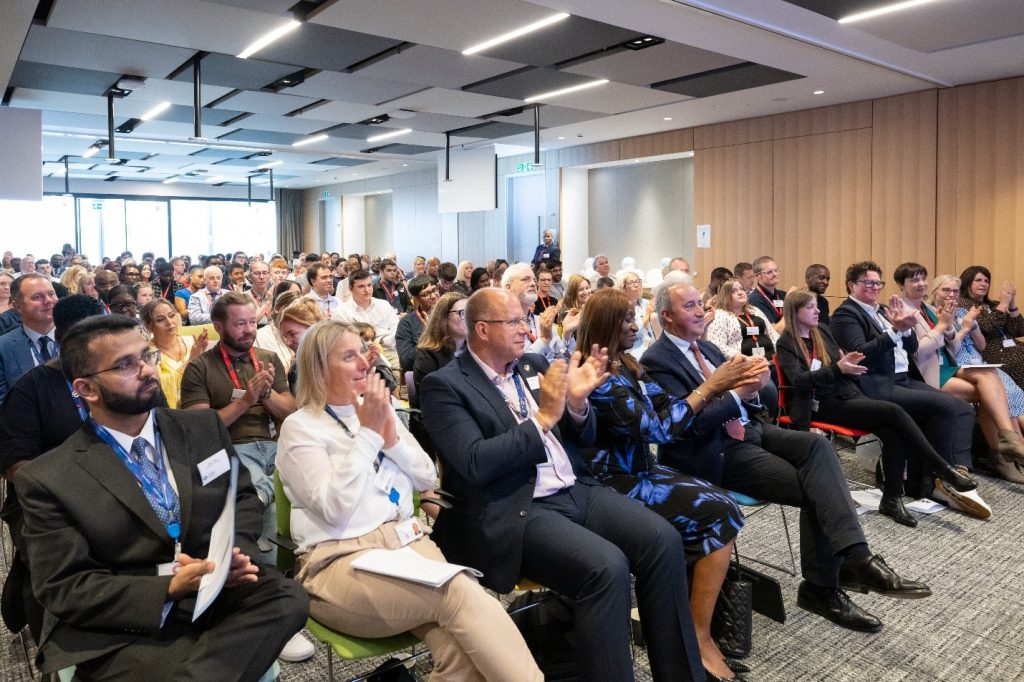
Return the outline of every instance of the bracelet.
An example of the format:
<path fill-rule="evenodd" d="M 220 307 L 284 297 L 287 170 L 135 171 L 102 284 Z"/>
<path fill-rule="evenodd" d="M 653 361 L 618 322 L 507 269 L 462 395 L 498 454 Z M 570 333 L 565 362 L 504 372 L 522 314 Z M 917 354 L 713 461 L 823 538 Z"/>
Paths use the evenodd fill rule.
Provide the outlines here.
<path fill-rule="evenodd" d="M 706 404 L 710 401 L 708 399 L 698 388 L 694 388 L 692 392 L 692 393 L 696 393 L 703 403 Z"/>
<path fill-rule="evenodd" d="M 1008 312 L 1011 313 L 1018 312 L 1019 308 L 1017 307 L 1011 307 L 1013 308 L 1008 308 Z"/>

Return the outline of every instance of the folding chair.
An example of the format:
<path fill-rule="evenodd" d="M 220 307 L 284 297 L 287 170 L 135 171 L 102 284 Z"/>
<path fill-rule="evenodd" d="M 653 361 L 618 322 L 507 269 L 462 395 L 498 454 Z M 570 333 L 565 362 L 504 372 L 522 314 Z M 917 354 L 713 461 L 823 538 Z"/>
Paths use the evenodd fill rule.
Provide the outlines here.
<path fill-rule="evenodd" d="M 839 448 L 835 440 L 836 436 L 844 437 L 854 442 L 871 434 L 867 431 L 816 420 L 812 420 L 809 428 L 821 430 L 838 454 Z M 777 372 L 779 392 L 779 425 L 789 428 L 794 428 L 793 420 L 786 414 L 787 406 L 786 392 L 793 389 L 786 382 L 777 354 L 773 359 Z"/>
<path fill-rule="evenodd" d="M 794 577 L 798 575 L 792 541 L 784 505 L 778 504 L 792 568 L 788 569 L 764 560 L 744 555 L 744 559 L 788 574 Z M 740 506 L 757 508 L 753 512 L 746 514 L 748 518 L 767 509 L 770 503 L 756 499 L 742 493 L 731 491 L 726 491 L 731 498 Z M 737 556 L 739 556 L 737 542 Z"/>

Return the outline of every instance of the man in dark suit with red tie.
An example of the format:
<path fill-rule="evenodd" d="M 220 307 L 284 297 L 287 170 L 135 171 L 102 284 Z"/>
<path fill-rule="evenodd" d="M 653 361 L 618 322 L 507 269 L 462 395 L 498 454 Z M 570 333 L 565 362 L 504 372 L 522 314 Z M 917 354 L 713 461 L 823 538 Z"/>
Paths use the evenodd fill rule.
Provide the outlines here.
<path fill-rule="evenodd" d="M 798 594 L 798 605 L 849 629 L 872 632 L 882 629 L 881 621 L 853 603 L 841 588 L 901 598 L 920 598 L 932 594 L 925 584 L 901 579 L 879 556 L 872 554 L 862 530 L 839 463 L 829 444 L 822 437 L 805 432 L 784 430 L 754 418 L 760 407 L 756 384 L 744 391 L 701 397 L 706 403 L 690 430 L 671 443 L 660 447 L 660 462 L 757 499 L 800 507 L 802 581 Z M 701 339 L 705 326 L 705 313 L 698 290 L 687 284 L 676 284 L 660 289 L 654 303 L 665 332 L 640 359 L 648 374 L 669 394 L 681 397 L 689 396 L 725 358 L 714 345 Z M 764 362 L 757 358 L 740 358 L 738 362 Z"/>
<path fill-rule="evenodd" d="M 24 535 L 35 594 L 46 609 L 37 662 L 44 674 L 76 665 L 76 679 L 171 679 L 256 680 L 268 670 L 288 639 L 303 626 L 308 614 L 308 599 L 300 586 L 268 566 L 253 564 L 263 507 L 235 453 L 226 429 L 212 410 L 184 412 L 155 407 L 162 393 L 154 372 L 159 351 L 149 351 L 134 319 L 116 315 L 90 318 L 73 327 L 62 339 L 61 368 L 90 413 L 87 422 L 63 444 L 20 468 L 14 477 L 24 512 Z M 209 554 L 213 526 L 224 509 L 232 468 L 238 470 L 234 517 L 235 547 L 223 589 L 207 611 L 192 622 L 201 577 L 215 570 Z"/>

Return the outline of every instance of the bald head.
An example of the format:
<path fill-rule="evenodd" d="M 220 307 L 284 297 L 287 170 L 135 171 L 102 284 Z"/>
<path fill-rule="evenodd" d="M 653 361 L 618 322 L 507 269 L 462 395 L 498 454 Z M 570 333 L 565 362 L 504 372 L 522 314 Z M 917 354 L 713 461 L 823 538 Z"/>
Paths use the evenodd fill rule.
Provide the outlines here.
<path fill-rule="evenodd" d="M 467 341 L 472 351 L 482 360 L 496 371 L 500 373 L 504 372 L 508 365 L 524 354 L 526 343 L 526 335 L 529 330 L 525 320 L 519 299 L 509 291 L 501 288 L 485 288 L 477 291 L 470 297 L 466 310 L 466 319 L 468 335 Z"/>

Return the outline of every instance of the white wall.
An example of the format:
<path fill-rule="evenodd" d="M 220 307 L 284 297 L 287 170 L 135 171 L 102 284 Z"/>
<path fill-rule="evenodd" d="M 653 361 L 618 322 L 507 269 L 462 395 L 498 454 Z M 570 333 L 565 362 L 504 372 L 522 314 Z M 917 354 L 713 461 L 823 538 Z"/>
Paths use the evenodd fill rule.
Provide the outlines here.
<path fill-rule="evenodd" d="M 365 203 L 363 194 L 342 197 L 342 252 L 346 255 L 353 253 L 365 253 Z M 313 247 L 307 244 L 306 251 L 321 251 L 320 245 Z"/>
<path fill-rule="evenodd" d="M 561 195 L 560 199 L 561 227 L 557 240 L 560 245 L 564 273 L 572 273 L 580 270 L 586 258 L 590 255 L 589 244 L 589 170 L 582 168 L 567 167 L 561 169 Z"/>
<path fill-rule="evenodd" d="M 645 271 L 657 267 L 663 257 L 680 255 L 692 260 L 694 248 L 693 197 L 693 158 L 664 161 L 594 169 L 589 171 L 589 255 L 604 253 L 610 257 L 613 272 L 618 271 L 622 259 L 627 256 L 634 257 L 639 268 Z M 573 262 L 573 269 L 580 267 Z"/>
<path fill-rule="evenodd" d="M 381 255 L 391 251 L 394 244 L 394 227 L 392 213 L 392 196 L 389 192 L 384 194 L 370 195 L 365 196 L 365 233 L 366 251 L 374 255 Z"/>
<path fill-rule="evenodd" d="M 42 135 L 41 110 L 1 107 L 0 112 L 0 168 L 4 169 L 0 177 L 0 199 L 38 201 L 42 199 L 43 192 L 41 171 L 42 163 Z"/>

